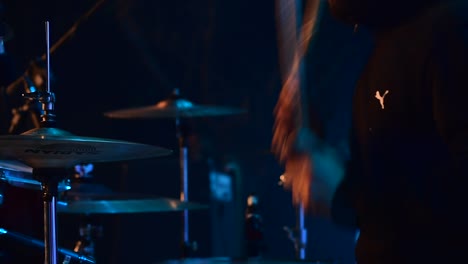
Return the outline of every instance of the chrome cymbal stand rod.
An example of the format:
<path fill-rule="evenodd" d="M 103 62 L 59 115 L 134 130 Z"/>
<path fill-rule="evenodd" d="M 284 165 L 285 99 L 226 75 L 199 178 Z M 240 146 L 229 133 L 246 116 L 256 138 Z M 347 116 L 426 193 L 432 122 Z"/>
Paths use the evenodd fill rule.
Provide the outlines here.
<path fill-rule="evenodd" d="M 183 118 L 177 116 L 175 119 L 176 132 L 176 136 L 178 141 L 179 149 L 180 182 L 180 202 L 188 202 L 189 200 L 188 158 L 188 146 L 187 137 L 188 133 L 187 124 Z M 189 232 L 189 211 L 184 209 L 182 217 L 182 222 L 181 253 L 181 257 L 184 258 L 188 257 L 192 251 L 195 251 L 197 246 L 196 242 L 190 241 Z M 179 89 L 175 89 L 171 96 L 175 101 L 180 95 Z"/>
<path fill-rule="evenodd" d="M 179 147 L 179 153 L 180 179 L 180 202 L 187 202 L 189 199 L 188 176 L 188 148 L 186 140 L 186 132 L 180 118 L 176 118 L 175 122 L 176 122 L 177 135 Z M 181 240 L 182 252 L 182 258 L 188 257 L 191 246 L 190 247 L 189 230 L 189 214 L 188 210 L 184 210 L 182 217 L 182 236 Z"/>
<path fill-rule="evenodd" d="M 33 177 L 40 182 L 41 182 L 42 186 L 44 212 L 44 233 L 45 255 L 45 264 L 58 264 L 57 230 L 57 213 L 56 208 L 58 193 L 58 186 L 59 182 L 66 178 L 66 169 L 58 168 L 33 168 Z M 55 125 L 55 117 L 54 110 L 55 98 L 50 88 L 50 36 L 49 21 L 45 21 L 46 41 L 46 59 L 47 65 L 46 92 L 36 92 L 24 95 L 25 96 L 42 103 L 43 114 L 41 116 L 41 125 L 44 127 L 50 127 Z"/>
<path fill-rule="evenodd" d="M 305 209 L 303 203 L 300 203 L 296 210 L 296 226 L 293 228 L 286 226 L 283 228 L 286 232 L 290 241 L 293 242 L 295 250 L 295 256 L 296 260 L 306 260 L 307 238 L 307 230 L 305 226 Z M 278 184 L 281 186 L 283 185 L 285 180 L 285 176 L 281 174 L 280 180 Z"/>
<path fill-rule="evenodd" d="M 58 193 L 58 183 L 65 178 L 66 173 L 66 169 L 56 168 L 33 168 L 33 177 L 37 180 L 42 183 L 44 227 L 44 243 L 45 257 L 44 264 L 58 264 L 57 228 L 57 213 L 56 208 Z"/>
<path fill-rule="evenodd" d="M 305 227 L 305 212 L 303 204 L 301 203 L 296 210 L 297 210 L 296 215 L 296 219 L 297 223 L 296 224 L 297 232 L 295 245 L 296 253 L 296 259 L 299 260 L 305 260 L 306 256 L 307 235 L 307 231 Z"/>

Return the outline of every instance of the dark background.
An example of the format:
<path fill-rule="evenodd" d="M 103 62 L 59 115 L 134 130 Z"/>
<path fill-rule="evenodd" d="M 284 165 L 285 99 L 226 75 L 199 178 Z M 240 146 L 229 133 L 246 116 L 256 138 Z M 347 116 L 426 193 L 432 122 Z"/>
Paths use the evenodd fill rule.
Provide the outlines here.
<path fill-rule="evenodd" d="M 293 259 L 294 253 L 293 246 L 283 229 L 284 225 L 294 225 L 295 219 L 289 193 L 278 186 L 277 181 L 282 171 L 269 150 L 273 120 L 272 113 L 280 87 L 276 42 L 274 0 L 247 1 L 189 0 L 164 1 L 156 0 L 109 0 L 78 28 L 75 35 L 51 56 L 51 65 L 55 78 L 52 89 L 56 93 L 59 127 L 78 135 L 120 139 L 177 149 L 173 122 L 169 120 L 109 120 L 102 115 L 106 111 L 131 107 L 151 105 L 167 97 L 174 88 L 179 88 L 185 97 L 196 103 L 238 107 L 249 111 L 246 115 L 215 118 L 198 118 L 190 122 L 200 144 L 202 157 L 192 153 L 190 181 L 191 200 L 210 203 L 207 179 L 208 174 L 203 165 L 207 157 L 212 158 L 220 171 L 228 162 L 234 162 L 242 168 L 235 180 L 237 188 L 236 199 L 243 205 L 248 193 L 255 192 L 260 198 L 267 245 L 266 257 L 277 259 Z M 179 257 L 180 215 L 175 213 L 124 215 L 95 217 L 104 227 L 104 237 L 98 242 L 97 255 L 99 263 L 149 263 Z M 15 31 L 14 39 L 6 43 L 7 51 L 16 57 L 19 70 L 25 69 L 32 59 L 43 54 L 45 50 L 44 20 L 51 22 L 51 43 L 56 42 L 95 1 L 21 0 L 3 1 L 7 8 L 6 19 Z M 329 102 L 336 94 L 336 89 L 344 89 L 343 100 L 349 100 L 353 86 L 344 82 L 357 74 L 352 58 L 360 55 L 354 50 L 361 44 L 352 33 L 352 28 L 334 22 L 325 14 L 311 52 L 310 67 L 318 77 L 310 80 L 324 91 L 318 101 Z M 177 154 L 169 157 L 120 163 L 96 164 L 93 182 L 107 185 L 117 191 L 143 193 L 178 199 L 179 187 Z M 191 225 L 193 239 L 198 241 L 200 249 L 197 256 L 206 257 L 216 255 L 235 256 L 241 253 L 241 230 L 239 223 L 239 208 L 236 203 L 202 212 L 194 212 Z M 313 259 L 333 259 L 353 264 L 354 230 L 344 230 L 325 220 L 308 215 L 308 258 Z M 61 247 L 72 248 L 78 232 L 76 216 L 61 215 L 59 219 Z M 214 233 L 218 234 L 218 240 L 211 239 Z M 216 221 L 220 227 L 210 229 Z M 340 68 L 333 65 L 349 65 Z"/>

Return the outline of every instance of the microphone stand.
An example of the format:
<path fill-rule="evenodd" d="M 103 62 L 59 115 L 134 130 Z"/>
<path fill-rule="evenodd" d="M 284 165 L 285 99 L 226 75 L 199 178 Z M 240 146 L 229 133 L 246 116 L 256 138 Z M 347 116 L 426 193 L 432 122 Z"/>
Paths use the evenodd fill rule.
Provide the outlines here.
<path fill-rule="evenodd" d="M 76 31 L 78 27 L 92 15 L 106 0 L 100 0 L 91 8 L 75 22 L 72 26 L 56 43 L 51 46 L 49 50 L 48 49 L 49 54 L 53 54 L 60 46 L 64 44 L 66 40 L 70 39 Z M 7 94 L 12 94 L 18 85 L 26 78 L 28 74 L 28 70 L 26 70 L 21 76 L 10 84 L 6 89 Z M 46 53 L 45 53 L 36 60 L 31 61 L 31 64 L 38 61 L 46 61 Z"/>

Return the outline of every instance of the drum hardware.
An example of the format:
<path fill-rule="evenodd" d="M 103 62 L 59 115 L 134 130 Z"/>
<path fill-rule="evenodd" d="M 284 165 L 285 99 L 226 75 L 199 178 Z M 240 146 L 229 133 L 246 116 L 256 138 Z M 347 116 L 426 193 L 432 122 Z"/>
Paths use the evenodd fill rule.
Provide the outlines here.
<path fill-rule="evenodd" d="M 18 173 L 23 174 L 32 174 L 32 168 L 28 166 L 21 162 L 13 160 L 0 160 L 0 170 L 2 171 L 6 171 Z"/>
<path fill-rule="evenodd" d="M 41 182 L 44 202 L 44 223 L 46 259 L 46 263 L 57 264 L 56 225 L 56 206 L 59 182 L 63 181 L 68 174 L 66 169 L 80 163 L 113 161 L 137 159 L 169 155 L 171 151 L 156 147 L 122 141 L 103 139 L 82 137 L 78 137 L 59 129 L 47 127 L 38 129 L 34 129 L 19 135 L 0 136 L 0 156 L 4 158 L 17 158 L 33 168 L 32 173 L 33 179 Z M 51 119 L 49 115 L 43 115 L 43 124 L 47 126 Z"/>
<path fill-rule="evenodd" d="M 94 224 L 90 221 L 89 216 L 85 216 L 86 218 L 80 226 L 79 231 L 79 238 L 76 242 L 73 251 L 82 255 L 89 256 L 95 258 L 95 248 L 96 240 L 102 238 L 103 234 L 103 226 Z"/>
<path fill-rule="evenodd" d="M 169 155 L 171 151 L 165 149 L 122 141 L 95 138 L 77 137 L 63 130 L 55 128 L 55 114 L 54 110 L 55 96 L 50 90 L 50 59 L 49 36 L 49 22 L 45 21 L 46 33 L 47 88 L 45 92 L 35 92 L 23 96 L 41 102 L 43 112 L 41 116 L 41 128 L 33 129 L 19 135 L 0 136 L 0 157 L 6 159 L 20 160 L 33 168 L 32 174 L 33 178 L 42 184 L 44 211 L 44 238 L 45 264 L 58 264 L 57 254 L 58 250 L 57 243 L 56 210 L 59 182 L 67 178 L 67 169 L 81 163 L 129 160 Z"/>
<path fill-rule="evenodd" d="M 175 89 L 170 97 L 150 106 L 118 110 L 104 113 L 104 115 L 111 118 L 132 119 L 165 118 L 170 118 L 175 120 L 176 130 L 176 137 L 178 141 L 179 149 L 179 162 L 181 182 L 180 202 L 189 202 L 188 173 L 188 152 L 187 135 L 188 133 L 187 124 L 183 121 L 187 118 L 231 115 L 245 113 L 245 110 L 226 107 L 210 106 L 204 106 L 195 104 L 188 100 L 181 97 L 179 89 Z M 189 236 L 189 215 L 187 210 L 183 211 L 182 231 L 182 258 L 188 257 L 190 252 L 196 250 L 196 243 L 190 241 Z"/>
<path fill-rule="evenodd" d="M 31 237 L 15 232 L 9 231 L 3 228 L 0 228 L 0 235 L 4 235 L 12 238 L 23 243 L 33 246 L 41 248 L 45 247 L 44 243 Z M 64 261 L 65 264 L 68 260 L 74 259 L 78 261 L 80 261 L 80 263 L 89 263 L 94 264 L 95 260 L 91 257 L 84 255 L 65 249 L 61 248 L 57 248 L 57 251 L 61 254 L 65 256 Z"/>
<path fill-rule="evenodd" d="M 306 258 L 307 235 L 307 231 L 304 225 L 304 207 L 301 205 L 296 208 L 296 227 L 292 229 L 286 226 L 284 228 L 288 235 L 288 238 L 293 242 L 295 250 L 295 256 L 297 260 L 305 260 Z"/>
<path fill-rule="evenodd" d="M 33 179 L 42 183 L 42 188 L 44 203 L 44 223 L 46 259 L 46 263 L 53 264 L 57 264 L 56 225 L 56 207 L 59 182 L 63 181 L 67 175 L 66 169 L 80 163 L 113 161 L 137 159 L 161 156 L 170 154 L 169 150 L 156 147 L 122 141 L 74 136 L 69 133 L 59 129 L 47 127 L 38 129 L 34 129 L 19 135 L 0 136 L 0 156 L 6 158 L 17 158 L 33 168 L 32 175 Z M 45 114 L 43 124 L 47 125 L 51 118 Z"/>
<path fill-rule="evenodd" d="M 103 227 L 95 223 L 87 213 L 82 216 L 78 231 L 79 237 L 74 246 L 73 251 L 79 254 L 95 258 L 95 250 L 96 240 L 103 237 Z M 59 202 L 71 193 L 72 195 L 78 193 L 90 193 L 94 192 L 104 194 L 112 193 L 111 189 L 103 185 L 88 183 L 82 183 L 92 178 L 91 172 L 93 168 L 93 164 L 81 164 L 74 167 L 74 174 L 71 183 L 71 190 L 62 193 L 59 198 Z M 67 260 L 71 262 L 71 259 Z M 62 264 L 68 264 L 67 262 Z"/>
<path fill-rule="evenodd" d="M 41 183 L 33 179 L 32 174 L 33 169 L 30 167 L 22 163 L 17 161 L 7 160 L 0 160 L 0 181 L 3 184 L 8 184 L 16 187 L 37 190 L 41 190 L 42 186 Z M 66 180 L 60 182 L 58 188 L 59 192 L 70 190 L 71 186 L 70 182 L 67 178 Z"/>
<path fill-rule="evenodd" d="M 80 238 L 76 241 L 74 251 L 85 255 L 94 257 L 96 240 L 102 237 L 103 227 L 91 221 L 91 216 L 95 214 L 123 214 L 146 213 L 167 212 L 189 210 L 207 209 L 209 206 L 164 198 L 157 198 L 143 195 L 115 193 L 104 185 L 77 182 L 71 182 L 71 190 L 64 192 L 57 203 L 57 212 L 64 214 L 80 214 L 84 217 L 79 230 Z"/>
<path fill-rule="evenodd" d="M 64 168 L 68 176 L 68 169 L 77 164 L 85 163 L 104 162 L 108 162 L 143 159 L 170 155 L 173 152 L 164 148 L 126 141 L 77 136 L 61 129 L 49 127 L 42 127 L 42 128 L 30 130 L 19 135 L 10 135 L 0 136 L 0 159 L 9 160 L 16 159 L 33 168 L 32 172 L 34 177 L 34 169 L 55 168 Z"/>
<path fill-rule="evenodd" d="M 185 202 L 174 199 L 132 194 L 104 194 L 97 193 L 93 194 L 68 195 L 60 199 L 57 203 L 57 212 L 63 214 L 124 214 L 147 213 L 170 212 L 207 209 L 209 206 L 191 202 Z"/>
<path fill-rule="evenodd" d="M 43 189 L 41 183 L 35 180 L 21 177 L 11 176 L 11 172 L 3 171 L 0 174 L 0 180 L 13 186 L 22 188 L 39 190 Z M 66 179 L 60 182 L 59 183 L 58 190 L 61 191 L 65 191 L 71 189 L 69 182 L 70 181 Z"/>
<path fill-rule="evenodd" d="M 295 251 L 295 258 L 298 260 L 306 260 L 307 238 L 307 230 L 305 227 L 305 211 L 302 202 L 296 209 L 296 224 L 295 228 L 291 228 L 287 226 L 282 227 L 287 234 L 289 239 L 293 242 Z M 281 174 L 280 179 L 278 184 L 281 186 L 283 185 L 285 180 L 285 176 Z"/>
<path fill-rule="evenodd" d="M 104 113 L 104 115 L 110 118 L 131 119 L 149 119 L 166 118 L 177 119 L 201 117 L 209 117 L 242 114 L 246 112 L 245 110 L 235 108 L 215 106 L 205 106 L 196 104 L 180 96 L 180 92 L 179 89 L 175 89 L 172 94 L 168 98 L 150 106 L 141 107 L 112 111 Z"/>
<path fill-rule="evenodd" d="M 143 195 L 115 193 L 104 185 L 84 183 L 72 183 L 70 191 L 64 192 L 57 203 L 57 212 L 63 214 L 81 214 L 83 218 L 79 231 L 80 237 L 75 244 L 74 252 L 89 256 L 94 257 L 96 240 L 102 237 L 103 233 L 103 227 L 93 222 L 91 217 L 96 214 L 124 214 L 145 213 L 168 212 L 176 211 L 205 209 L 209 207 L 204 205 L 163 198 L 156 198 Z"/>
<path fill-rule="evenodd" d="M 179 159 L 180 167 L 181 183 L 180 202 L 188 202 L 189 198 L 188 177 L 188 147 L 185 127 L 180 118 L 175 118 L 176 128 L 176 137 L 178 138 L 179 148 Z M 183 212 L 181 245 L 182 249 L 182 257 L 187 257 L 191 254 L 189 253 L 197 250 L 198 246 L 196 241 L 190 241 L 189 236 L 189 214 L 188 210 L 184 210 Z M 178 94 L 178 90 L 176 93 Z"/>

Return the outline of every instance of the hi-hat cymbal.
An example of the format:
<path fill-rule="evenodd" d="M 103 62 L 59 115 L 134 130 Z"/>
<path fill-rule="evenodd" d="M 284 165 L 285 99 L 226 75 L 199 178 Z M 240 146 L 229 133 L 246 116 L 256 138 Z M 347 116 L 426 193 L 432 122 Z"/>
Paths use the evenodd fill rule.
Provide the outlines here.
<path fill-rule="evenodd" d="M 7 160 L 18 160 L 33 168 L 68 168 L 80 163 L 110 162 L 117 161 L 140 159 L 163 156 L 171 154 L 170 150 L 158 147 L 118 140 L 76 136 L 63 130 L 55 128 L 39 128 L 30 130 L 20 135 L 12 135 L 0 136 L 0 158 Z"/>
<path fill-rule="evenodd" d="M 57 212 L 67 214 L 116 214 L 139 213 L 171 212 L 187 210 L 192 210 L 207 209 L 209 206 L 191 202 L 182 202 L 178 200 L 167 198 L 158 198 L 149 196 L 130 194 L 120 194 L 116 193 L 112 194 L 83 193 L 79 194 L 70 192 L 63 197 L 61 197 L 57 203 Z"/>
<path fill-rule="evenodd" d="M 21 173 L 31 173 L 32 175 L 32 168 L 26 165 L 25 164 L 15 160 L 0 160 L 0 170 L 4 170 L 13 171 Z"/>
<path fill-rule="evenodd" d="M 0 160 L 0 181 L 6 182 L 10 185 L 21 188 L 37 190 L 41 190 L 42 186 L 41 182 L 34 180 L 32 176 L 32 168 L 20 162 L 16 161 L 4 160 Z M 60 182 L 58 188 L 60 192 L 72 189 L 68 181 L 64 180 L 65 181 Z"/>
<path fill-rule="evenodd" d="M 245 113 L 245 110 L 227 107 L 215 106 L 204 106 L 195 104 L 188 100 L 179 97 L 177 90 L 171 97 L 165 100 L 161 101 L 154 105 L 149 106 L 125 109 L 107 112 L 104 115 L 111 118 L 134 119 L 163 118 L 187 118 L 198 117 L 219 116 L 239 114 Z"/>

